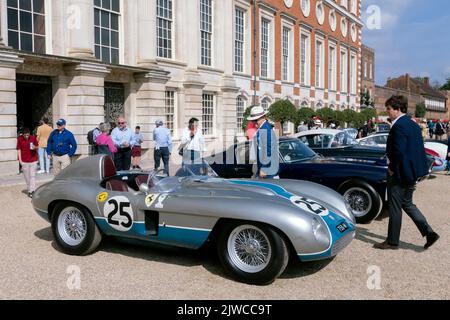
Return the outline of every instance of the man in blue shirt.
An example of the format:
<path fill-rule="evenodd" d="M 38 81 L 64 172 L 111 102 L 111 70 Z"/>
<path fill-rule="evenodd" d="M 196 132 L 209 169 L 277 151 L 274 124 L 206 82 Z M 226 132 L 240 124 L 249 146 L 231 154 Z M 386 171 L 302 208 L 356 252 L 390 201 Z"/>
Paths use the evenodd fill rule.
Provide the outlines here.
<path fill-rule="evenodd" d="M 57 129 L 52 132 L 49 137 L 48 142 L 47 148 L 47 152 L 49 159 L 53 158 L 53 169 L 55 177 L 63 170 L 71 164 L 71 158 L 75 153 L 77 149 L 77 143 L 72 133 L 66 129 L 66 122 L 63 118 L 57 121 Z"/>
<path fill-rule="evenodd" d="M 254 150 L 256 153 L 257 167 L 256 174 L 256 178 L 261 179 L 272 179 L 278 177 L 279 167 L 279 156 L 278 139 L 272 125 L 268 122 L 267 117 L 268 112 L 261 107 L 255 107 L 251 110 L 251 114 L 248 120 L 251 121 L 255 121 L 258 130 L 254 137 L 252 142 Z"/>
<path fill-rule="evenodd" d="M 153 139 L 155 143 L 154 157 L 155 165 L 155 170 L 159 169 L 160 165 L 161 157 L 164 164 L 164 169 L 167 175 L 169 175 L 169 161 L 173 146 L 172 143 L 171 131 L 167 128 L 163 126 L 164 124 L 162 120 L 155 121 L 156 127 L 153 133 Z"/>
<path fill-rule="evenodd" d="M 132 141 L 132 130 L 128 128 L 126 124 L 126 120 L 122 117 L 118 118 L 118 126 L 112 131 L 111 136 L 114 144 L 118 150 L 114 157 L 114 161 L 117 171 L 126 171 L 130 170 L 132 153 L 131 149 Z"/>

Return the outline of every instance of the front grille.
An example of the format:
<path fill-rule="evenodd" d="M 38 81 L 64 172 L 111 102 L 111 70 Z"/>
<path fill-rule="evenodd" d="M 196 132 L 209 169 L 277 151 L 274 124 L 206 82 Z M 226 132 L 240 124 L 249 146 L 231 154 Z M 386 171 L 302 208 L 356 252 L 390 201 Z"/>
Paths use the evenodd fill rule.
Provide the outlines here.
<path fill-rule="evenodd" d="M 341 251 L 348 245 L 349 245 L 354 238 L 355 236 L 355 231 L 354 231 L 347 233 L 347 234 L 336 241 L 332 248 L 331 256 L 335 256 L 336 255 Z"/>

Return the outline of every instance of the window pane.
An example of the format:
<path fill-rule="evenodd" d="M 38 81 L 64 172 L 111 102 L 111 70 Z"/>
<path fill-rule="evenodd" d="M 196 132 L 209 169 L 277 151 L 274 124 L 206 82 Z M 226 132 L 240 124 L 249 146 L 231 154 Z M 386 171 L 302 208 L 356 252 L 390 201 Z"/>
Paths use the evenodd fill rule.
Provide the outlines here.
<path fill-rule="evenodd" d="M 22 33 L 20 35 L 20 40 L 21 50 L 30 51 L 32 51 L 33 50 L 32 37 L 30 34 Z"/>
<path fill-rule="evenodd" d="M 101 59 L 101 51 L 100 46 L 95 46 L 95 56 L 97 59 Z"/>
<path fill-rule="evenodd" d="M 115 64 L 119 64 L 119 50 L 115 49 L 112 49 L 111 52 L 111 63 Z"/>
<path fill-rule="evenodd" d="M 35 13 L 34 18 L 34 33 L 40 35 L 45 35 L 45 16 L 41 15 L 36 15 Z"/>
<path fill-rule="evenodd" d="M 102 11 L 101 14 L 101 26 L 107 28 L 110 26 L 109 17 L 109 13 L 105 11 Z"/>
<path fill-rule="evenodd" d="M 34 39 L 34 52 L 41 53 L 45 53 L 46 51 L 45 37 L 37 36 L 35 36 Z"/>
<path fill-rule="evenodd" d="M 94 0 L 94 5 L 98 7 L 102 6 L 101 5 L 101 0 Z"/>
<path fill-rule="evenodd" d="M 24 10 L 31 11 L 32 7 L 31 9 L 31 0 L 20 0 L 19 5 L 20 3 L 20 9 Z"/>
<path fill-rule="evenodd" d="M 119 28 L 119 19 L 118 15 L 113 14 L 112 16 L 111 14 L 111 29 L 116 30 L 120 29 Z"/>
<path fill-rule="evenodd" d="M 33 12 L 43 14 L 45 13 L 44 8 L 44 0 L 33 0 Z"/>
<path fill-rule="evenodd" d="M 18 30 L 18 11 L 13 9 L 8 9 L 8 29 L 11 29 Z"/>
<path fill-rule="evenodd" d="M 99 27 L 95 27 L 95 44 L 100 44 L 100 29 Z"/>
<path fill-rule="evenodd" d="M 100 24 L 100 10 L 96 9 L 94 11 L 94 24 L 95 26 L 99 26 Z"/>
<path fill-rule="evenodd" d="M 110 31 L 107 29 L 102 29 L 101 32 L 101 37 L 102 41 L 101 44 L 105 46 L 109 46 L 110 44 Z"/>
<path fill-rule="evenodd" d="M 111 34 L 111 47 L 113 47 L 118 48 L 119 46 L 119 33 L 117 32 L 112 31 Z"/>
<path fill-rule="evenodd" d="M 106 47 L 102 47 L 102 61 L 109 63 L 110 61 L 110 49 Z"/>
<path fill-rule="evenodd" d="M 19 49 L 19 34 L 17 32 L 9 31 L 8 34 L 8 45 L 14 48 L 15 49 Z"/>
<path fill-rule="evenodd" d="M 108 11 L 111 7 L 110 5 L 111 1 L 109 0 L 102 0 L 102 6 L 104 9 L 108 9 Z"/>
<path fill-rule="evenodd" d="M 20 31 L 30 32 L 31 34 L 32 30 L 32 14 L 27 12 L 21 11 L 20 12 Z"/>
<path fill-rule="evenodd" d="M 116 12 L 120 12 L 120 1 L 118 0 L 112 0 L 112 4 L 111 9 Z"/>
<path fill-rule="evenodd" d="M 12 7 L 17 8 L 18 4 L 18 1 L 16 0 L 8 0 L 7 2 L 7 6 L 10 7 Z"/>

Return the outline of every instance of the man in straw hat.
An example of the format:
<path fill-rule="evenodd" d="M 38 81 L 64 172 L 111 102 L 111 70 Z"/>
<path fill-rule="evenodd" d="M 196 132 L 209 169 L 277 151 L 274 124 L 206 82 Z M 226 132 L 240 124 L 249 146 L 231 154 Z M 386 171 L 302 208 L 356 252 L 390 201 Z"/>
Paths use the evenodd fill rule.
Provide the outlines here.
<path fill-rule="evenodd" d="M 278 139 L 272 125 L 268 122 L 267 115 L 269 113 L 259 106 L 252 108 L 250 117 L 247 119 L 250 121 L 254 121 L 257 129 L 258 129 L 253 139 L 253 147 L 256 154 L 256 158 L 257 166 L 255 174 L 258 179 L 272 179 L 278 177 L 279 167 L 279 160 Z"/>

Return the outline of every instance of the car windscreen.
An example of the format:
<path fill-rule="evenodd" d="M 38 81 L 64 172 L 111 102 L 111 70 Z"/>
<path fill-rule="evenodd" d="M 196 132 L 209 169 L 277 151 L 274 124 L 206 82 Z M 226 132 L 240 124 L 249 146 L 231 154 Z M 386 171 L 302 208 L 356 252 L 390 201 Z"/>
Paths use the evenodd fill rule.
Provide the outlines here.
<path fill-rule="evenodd" d="M 309 134 L 311 135 L 307 135 L 299 137 L 299 140 L 303 143 L 310 148 L 328 148 L 333 138 L 333 135 L 329 134 Z"/>
<path fill-rule="evenodd" d="M 187 164 L 183 165 L 181 169 L 177 172 L 176 176 L 179 177 L 184 177 L 203 176 L 216 178 L 219 177 L 218 175 L 205 160 L 201 163 Z"/>
<path fill-rule="evenodd" d="M 286 163 L 290 163 L 304 160 L 313 158 L 317 156 L 317 154 L 300 141 L 296 140 L 289 140 L 287 141 L 280 141 L 279 148 L 280 154 L 282 158 Z"/>

